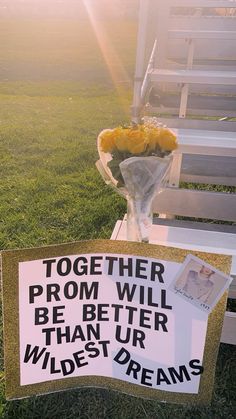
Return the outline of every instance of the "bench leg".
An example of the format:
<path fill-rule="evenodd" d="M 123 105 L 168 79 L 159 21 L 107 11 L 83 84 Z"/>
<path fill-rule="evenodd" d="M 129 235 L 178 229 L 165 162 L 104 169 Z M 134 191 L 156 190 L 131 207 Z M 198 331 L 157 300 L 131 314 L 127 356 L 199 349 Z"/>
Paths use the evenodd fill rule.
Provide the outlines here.
<path fill-rule="evenodd" d="M 173 161 L 171 167 L 169 178 L 169 186 L 178 188 L 179 186 L 181 169 L 182 161 L 182 154 L 175 154 L 173 158 Z M 174 215 L 170 214 L 171 213 L 165 214 L 161 214 L 163 213 L 159 214 L 159 218 L 172 219 L 174 219 Z"/>

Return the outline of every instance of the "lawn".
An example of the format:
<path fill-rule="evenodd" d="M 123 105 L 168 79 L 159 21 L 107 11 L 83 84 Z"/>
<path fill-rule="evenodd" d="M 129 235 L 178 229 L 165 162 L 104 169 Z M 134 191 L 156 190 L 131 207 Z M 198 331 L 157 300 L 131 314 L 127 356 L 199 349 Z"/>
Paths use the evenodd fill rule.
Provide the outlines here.
<path fill-rule="evenodd" d="M 2 42 L 0 64 L 0 134 L 1 138 L 0 233 L 0 249 L 10 249 L 48 245 L 84 239 L 109 238 L 117 218 L 121 217 L 125 210 L 125 202 L 104 184 L 95 167 L 97 158 L 96 137 L 101 129 L 129 121 L 135 55 L 136 21 L 98 22 L 95 33 L 88 21 L 62 20 L 9 21 L 3 20 L 0 26 Z M 221 343 L 212 406 L 195 408 L 161 404 L 154 401 L 145 400 L 102 389 L 81 389 L 36 397 L 18 401 L 5 402 L 4 393 L 3 355 L 1 355 L 0 396 L 0 416 L 9 419 L 54 419 L 87 418 L 91 419 L 186 418 L 221 418 L 234 419 L 236 410 L 236 388 L 235 384 L 236 368 L 235 347 Z"/>

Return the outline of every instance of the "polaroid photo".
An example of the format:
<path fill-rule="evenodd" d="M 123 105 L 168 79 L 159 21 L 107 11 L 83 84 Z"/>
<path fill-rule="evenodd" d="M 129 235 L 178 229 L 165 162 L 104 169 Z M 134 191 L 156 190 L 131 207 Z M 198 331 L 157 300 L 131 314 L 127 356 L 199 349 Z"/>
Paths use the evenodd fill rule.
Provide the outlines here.
<path fill-rule="evenodd" d="M 190 254 L 189 254 L 184 261 L 180 270 L 168 288 L 177 295 L 205 312 L 210 313 L 217 303 L 225 291 L 229 288 L 232 278 L 226 275 L 200 259 Z"/>

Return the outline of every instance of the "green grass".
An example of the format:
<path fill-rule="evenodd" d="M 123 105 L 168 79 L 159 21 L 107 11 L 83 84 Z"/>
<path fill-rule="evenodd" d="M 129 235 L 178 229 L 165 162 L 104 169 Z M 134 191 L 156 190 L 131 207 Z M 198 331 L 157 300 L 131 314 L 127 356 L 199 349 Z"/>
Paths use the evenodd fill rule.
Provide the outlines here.
<path fill-rule="evenodd" d="M 89 21 L 2 21 L 0 27 L 2 41 L 0 63 L 0 167 L 1 173 L 0 196 L 0 249 L 8 249 L 39 246 L 92 238 L 109 238 L 116 220 L 124 214 L 125 202 L 104 184 L 95 167 L 95 163 L 98 158 L 96 147 L 96 137 L 101 129 L 129 121 L 132 92 L 132 78 L 134 66 L 136 27 L 135 22 L 100 22 L 100 36 L 106 36 L 105 47 L 102 54 Z M 221 344 L 212 404 L 209 408 L 197 408 L 168 405 L 132 397 L 108 390 L 96 389 L 81 389 L 8 402 L 4 399 L 4 372 L 0 373 L 0 416 L 9 419 L 68 419 L 72 418 L 93 419 L 191 418 L 196 419 L 221 418 L 234 419 L 236 408 L 236 389 L 235 384 L 236 366 L 235 347 Z M 104 53 L 109 64 L 109 70 L 103 58 Z"/>
<path fill-rule="evenodd" d="M 71 100 L 67 97 L 49 96 L 34 97 L 10 95 L 0 96 L 2 102 L 1 117 L 3 122 L 1 132 L 1 163 L 2 181 L 0 186 L 1 216 L 1 231 L 0 246 L 5 249 L 14 247 L 33 246 L 61 241 L 67 241 L 85 238 L 108 237 L 117 211 L 119 214 L 123 206 L 118 198 L 114 196 L 114 205 L 110 208 L 111 191 L 105 187 L 94 165 L 98 157 L 96 147 L 96 138 L 98 133 L 103 127 L 118 123 L 125 118 L 124 112 L 117 104 L 117 98 L 114 92 L 101 93 L 98 89 L 93 88 L 88 96 L 82 93 Z M 127 96 L 127 105 L 130 100 Z"/>

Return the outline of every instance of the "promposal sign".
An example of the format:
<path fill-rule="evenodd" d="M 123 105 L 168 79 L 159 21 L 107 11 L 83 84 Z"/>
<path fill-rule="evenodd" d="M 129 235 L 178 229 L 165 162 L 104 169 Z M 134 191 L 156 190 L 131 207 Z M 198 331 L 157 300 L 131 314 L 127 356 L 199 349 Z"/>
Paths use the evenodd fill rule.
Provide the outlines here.
<path fill-rule="evenodd" d="M 217 340 L 206 343 L 209 330 L 209 313 L 196 304 L 191 304 L 186 297 L 181 299 L 181 293 L 174 285 L 187 253 L 180 250 L 182 261 L 174 255 L 174 249 L 165 249 L 157 246 L 130 244 L 122 251 L 122 244 L 108 241 L 94 241 L 53 247 L 14 252 L 19 255 L 13 273 L 14 281 L 10 286 L 9 279 L 10 255 L 7 251 L 3 257 L 3 264 L 8 282 L 4 281 L 5 335 L 6 347 L 7 390 L 10 398 L 14 398 L 79 386 L 93 385 L 118 389 L 129 393 L 175 401 L 177 397 L 185 401 L 203 401 L 208 378 L 214 375 L 215 359 L 212 354 L 206 354 L 206 346 L 219 344 L 220 328 L 216 330 Z M 17 292 L 15 304 L 20 309 L 13 326 L 7 306 L 13 286 Z M 11 335 L 14 330 L 18 331 L 19 339 L 17 343 L 18 353 L 11 351 Z M 221 293 L 217 307 L 221 311 L 223 320 L 223 292 L 226 288 L 227 279 L 225 276 L 225 287 Z M 19 356 L 16 377 L 8 363 Z M 7 327 L 7 317 L 12 325 Z M 13 381 L 18 383 L 13 389 Z M 208 389 L 206 398 L 210 398 Z"/>

